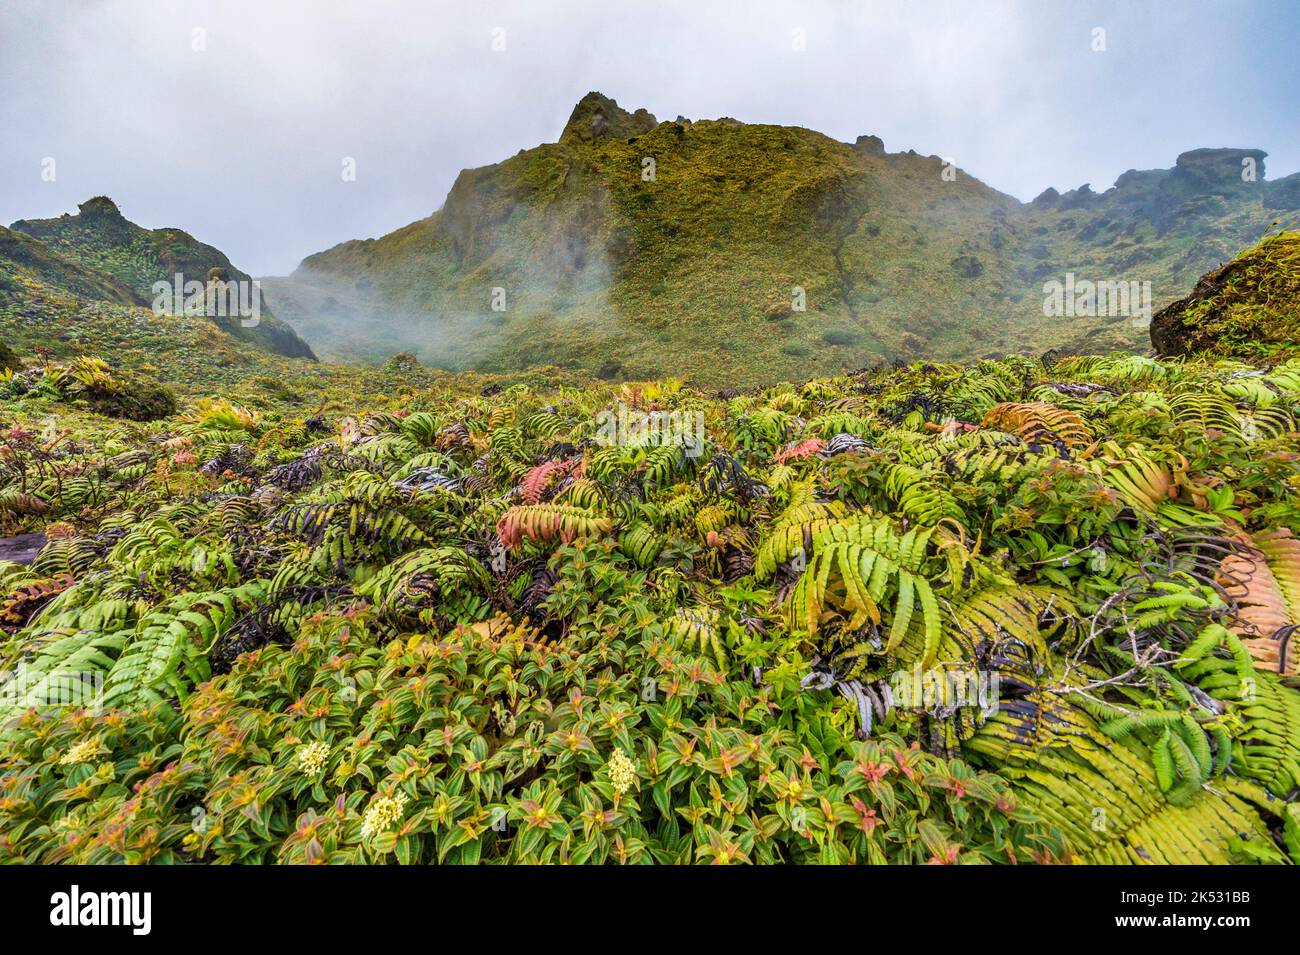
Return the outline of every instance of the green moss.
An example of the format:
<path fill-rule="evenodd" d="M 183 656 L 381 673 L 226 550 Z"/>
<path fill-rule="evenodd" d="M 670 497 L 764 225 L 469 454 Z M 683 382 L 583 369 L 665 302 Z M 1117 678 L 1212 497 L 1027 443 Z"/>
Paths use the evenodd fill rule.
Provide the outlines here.
<path fill-rule="evenodd" d="M 1284 231 L 1267 237 L 1225 265 L 1203 277 L 1191 295 L 1164 309 L 1152 322 L 1152 340 L 1159 352 L 1172 355 L 1199 354 L 1257 359 L 1271 358 L 1294 349 L 1300 341 L 1300 231 Z"/>
<path fill-rule="evenodd" d="M 956 359 L 1001 352 L 1143 348 L 1146 332 L 1132 322 L 1083 316 L 1066 323 L 1043 314 L 1043 283 L 1070 273 L 1092 281 L 1151 281 L 1155 308 L 1187 290 L 1201 272 L 1257 238 L 1278 213 L 1262 204 L 1262 191 L 1230 184 L 1219 174 L 1237 154 L 1188 154 L 1175 169 L 1128 175 L 1104 194 L 1080 189 L 1024 205 L 958 170 L 954 180 L 937 158 L 854 147 L 807 129 L 718 121 L 655 122 L 594 93 L 580 104 L 559 140 L 459 176 L 442 211 L 377 240 L 347 243 L 309 258 L 292 279 L 267 283 L 268 297 L 326 356 L 379 363 L 400 346 L 430 364 L 448 368 L 519 369 L 544 358 L 591 375 L 611 359 L 638 375 L 687 374 L 716 384 L 749 384 L 915 354 Z M 856 330 L 828 347 L 811 331 L 794 352 L 770 324 L 789 315 L 796 288 L 821 324 Z M 506 289 L 506 312 L 490 311 L 491 289 Z"/>
<path fill-rule="evenodd" d="M 827 345 L 847 347 L 857 345 L 861 339 L 860 334 L 853 329 L 829 329 L 822 334 L 821 338 Z"/>

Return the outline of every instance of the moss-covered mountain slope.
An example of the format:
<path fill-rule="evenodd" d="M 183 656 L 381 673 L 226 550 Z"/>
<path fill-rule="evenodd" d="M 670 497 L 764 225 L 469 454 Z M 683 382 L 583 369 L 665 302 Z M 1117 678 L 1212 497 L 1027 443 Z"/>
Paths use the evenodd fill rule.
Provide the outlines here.
<path fill-rule="evenodd" d="M 886 152 L 879 138 L 864 135 L 852 146 L 806 129 L 740 123 L 735 120 L 661 122 L 594 92 L 579 103 L 557 142 L 525 150 L 499 164 L 462 172 L 439 211 L 381 238 L 348 242 L 307 258 L 290 279 L 266 280 L 267 297 L 326 355 L 374 359 L 406 346 L 436 365 L 501 369 L 527 367 L 542 358 L 621 378 L 685 372 L 702 380 L 748 383 L 856 367 L 881 358 L 963 358 L 1060 348 L 1088 351 L 1141 346 L 1151 313 L 1074 317 L 1068 323 L 1044 314 L 1044 283 L 1073 275 L 1091 281 L 1150 282 L 1153 309 L 1183 293 L 1201 274 L 1257 240 L 1273 220 L 1300 215 L 1300 177 L 1266 182 L 1261 150 L 1201 149 L 1181 155 L 1173 169 L 1127 172 L 1105 193 L 1049 190 L 1032 203 L 1020 203 L 935 157 Z"/>
<path fill-rule="evenodd" d="M 172 283 L 178 273 L 186 281 L 206 282 L 215 273 L 227 280 L 251 282 L 253 278 L 235 267 L 222 251 L 198 241 L 182 230 L 169 228 L 149 230 L 127 220 L 110 198 L 99 196 L 80 204 L 78 213 L 50 219 L 18 220 L 6 233 L 20 233 L 42 243 L 45 251 L 37 251 L 34 245 L 0 237 L 0 270 L 11 260 L 25 264 L 30 276 L 53 288 L 74 294 L 89 301 L 107 301 L 122 304 L 147 304 L 153 301 L 152 287 L 157 281 Z M 258 323 L 249 327 L 237 320 L 213 318 L 227 333 L 288 357 L 315 358 L 311 349 L 287 323 L 276 318 L 262 300 Z M 69 285 L 69 274 L 98 276 L 95 280 Z M 123 298 L 123 288 L 130 291 L 130 296 Z"/>
<path fill-rule="evenodd" d="M 106 272 L 87 267 L 75 260 L 58 255 L 44 243 L 23 233 L 0 227 L 0 297 L 11 299 L 22 296 L 35 286 L 43 286 L 52 291 L 87 299 L 125 305 L 144 305 L 146 300 L 131 287 Z"/>

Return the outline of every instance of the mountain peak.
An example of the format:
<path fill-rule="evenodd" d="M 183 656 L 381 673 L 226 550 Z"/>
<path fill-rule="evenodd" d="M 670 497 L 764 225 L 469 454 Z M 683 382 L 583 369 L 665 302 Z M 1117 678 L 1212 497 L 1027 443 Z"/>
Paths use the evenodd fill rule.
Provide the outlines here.
<path fill-rule="evenodd" d="M 626 138 L 643 134 L 654 128 L 658 123 L 655 117 L 645 109 L 639 109 L 633 114 L 618 106 L 615 100 L 595 91 L 587 93 L 576 105 L 560 137 L 560 142 L 575 141 L 589 141 L 606 136 Z"/>
<path fill-rule="evenodd" d="M 1184 185 L 1185 191 L 1211 194 L 1221 192 L 1223 188 L 1239 188 L 1245 185 L 1261 182 L 1265 179 L 1265 151 L 1251 148 L 1199 148 L 1182 153 L 1177 158 L 1172 175 Z"/>
<path fill-rule="evenodd" d="M 866 134 L 858 136 L 854 144 L 854 148 L 860 152 L 870 155 L 881 156 L 885 155 L 885 151 L 883 140 L 878 136 Z"/>
<path fill-rule="evenodd" d="M 1249 172 L 1263 173 L 1261 151 L 1196 149 L 1180 157 L 1176 169 L 1129 170 L 1110 189 L 1048 189 L 1032 203 L 1020 203 L 968 175 L 945 176 L 940 159 L 901 147 L 887 152 L 881 137 L 866 133 L 845 143 L 809 129 L 716 118 L 657 123 L 647 111 L 630 112 L 601 92 L 589 92 L 573 108 L 559 140 L 460 174 L 440 211 L 381 238 L 347 243 L 309 258 L 291 280 L 277 285 L 270 300 L 328 352 L 386 359 L 400 341 L 429 365 L 519 370 L 544 361 L 601 374 L 616 360 L 621 378 L 696 375 L 701 380 L 752 383 L 896 358 L 966 358 L 1051 347 L 1108 350 L 1138 347 L 1151 314 L 1172 294 L 1300 205 L 1300 179 L 1249 185 Z M 1073 271 L 1084 281 L 1149 282 L 1158 299 L 1141 315 L 1091 314 L 1067 324 L 1044 312 L 1043 288 Z M 483 294 L 489 275 L 511 303 L 505 311 Z"/>
<path fill-rule="evenodd" d="M 116 204 L 109 197 L 100 195 L 89 199 L 78 205 L 79 214 L 88 219 L 106 219 L 123 220 L 124 218 Z"/>

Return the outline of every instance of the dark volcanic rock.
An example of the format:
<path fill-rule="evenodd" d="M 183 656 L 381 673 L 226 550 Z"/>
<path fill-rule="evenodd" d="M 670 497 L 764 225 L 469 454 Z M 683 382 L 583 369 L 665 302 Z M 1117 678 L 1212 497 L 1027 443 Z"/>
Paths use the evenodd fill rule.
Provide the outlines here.
<path fill-rule="evenodd" d="M 1300 338 L 1300 231 L 1275 234 L 1200 278 L 1190 295 L 1163 308 L 1153 316 L 1150 330 L 1151 342 L 1159 355 L 1213 354 L 1223 357 L 1269 357 L 1279 348 L 1291 348 Z"/>
<path fill-rule="evenodd" d="M 78 205 L 79 214 L 88 221 L 109 222 L 122 222 L 126 221 L 113 200 L 106 196 L 95 196 Z"/>
<path fill-rule="evenodd" d="M 1201 148 L 1182 153 L 1178 157 L 1173 171 L 1164 185 L 1167 190 L 1181 196 L 1226 194 L 1256 186 L 1264 180 L 1266 152 L 1258 149 L 1218 148 Z M 1243 172 L 1247 167 L 1247 159 L 1253 164 L 1254 180 L 1243 179 Z"/>
<path fill-rule="evenodd" d="M 1061 195 L 1058 190 L 1053 187 L 1049 187 L 1032 200 L 1032 206 L 1043 207 L 1048 207 L 1057 205 L 1060 201 Z"/>
<path fill-rule="evenodd" d="M 879 137 L 872 135 L 862 135 L 857 137 L 854 146 L 855 149 L 867 155 L 885 155 L 885 150 L 883 140 Z"/>
<path fill-rule="evenodd" d="M 1190 341 L 1194 329 L 1188 327 L 1184 320 L 1189 311 L 1199 302 L 1218 294 L 1236 269 L 1240 267 L 1237 262 L 1230 262 L 1201 277 L 1191 294 L 1166 306 L 1153 316 L 1149 336 L 1158 355 L 1170 357 L 1182 356 L 1191 352 Z"/>
<path fill-rule="evenodd" d="M 1087 207 L 1097 199 L 1097 195 L 1091 188 L 1090 184 L 1085 184 L 1076 189 L 1068 191 L 1061 196 L 1058 204 L 1060 209 L 1064 210 Z"/>
<path fill-rule="evenodd" d="M 0 539 L 0 561 L 11 561 L 23 564 L 30 564 L 47 541 L 43 532 L 34 532 Z"/>

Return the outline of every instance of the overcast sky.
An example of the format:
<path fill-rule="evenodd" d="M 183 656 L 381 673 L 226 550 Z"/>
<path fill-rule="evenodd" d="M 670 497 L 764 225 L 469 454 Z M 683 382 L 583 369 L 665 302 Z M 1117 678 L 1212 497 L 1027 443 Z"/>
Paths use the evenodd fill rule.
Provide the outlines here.
<path fill-rule="evenodd" d="M 958 2 L 778 2 L 771 0 L 534 0 L 530 2 L 409 0 L 0 0 L 0 221 L 58 215 L 96 193 L 112 196 L 129 219 L 150 227 L 177 226 L 224 250 L 236 265 L 255 274 L 286 274 L 306 255 L 350 238 L 377 236 L 437 210 L 460 168 L 494 163 L 524 148 L 556 139 L 575 102 L 592 88 L 665 119 L 718 117 L 805 126 L 850 142 L 861 133 L 879 134 L 888 148 L 947 156 L 986 183 L 1027 201 L 1050 184 L 1063 190 L 1089 181 L 1100 192 L 1128 168 L 1170 167 L 1179 152 L 1203 145 L 1265 148 L 1269 179 L 1300 171 L 1300 3 L 1223 0 Z M 356 181 L 340 177 L 344 156 L 356 159 Z M 41 179 L 45 158 L 55 159 L 55 182 Z M 1094 51 L 1096 27 L 1104 30 L 1104 51 Z"/>

